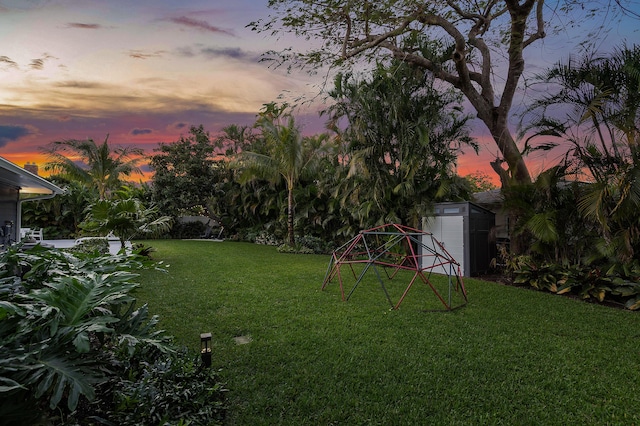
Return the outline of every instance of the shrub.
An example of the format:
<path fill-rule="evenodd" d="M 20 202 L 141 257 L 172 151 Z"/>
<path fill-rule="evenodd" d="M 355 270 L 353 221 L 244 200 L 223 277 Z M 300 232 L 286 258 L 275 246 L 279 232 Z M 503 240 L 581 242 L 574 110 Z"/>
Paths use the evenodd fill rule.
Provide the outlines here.
<path fill-rule="evenodd" d="M 273 246 L 278 246 L 282 244 L 282 240 L 278 239 L 275 235 L 270 233 L 267 231 L 260 231 L 255 237 L 254 242 L 257 244 Z"/>
<path fill-rule="evenodd" d="M 192 222 L 183 222 L 185 223 L 177 222 L 175 223 L 171 230 L 171 237 L 178 239 L 193 239 L 201 237 L 206 231 L 206 225 L 197 221 Z"/>
<path fill-rule="evenodd" d="M 176 424 L 176 419 L 188 420 L 189 424 L 203 425 L 220 424 L 224 417 L 224 388 L 217 378 L 217 374 L 214 370 L 198 368 L 198 361 L 184 349 L 174 353 L 163 355 L 151 363 L 144 363 L 138 371 L 115 385 L 114 394 L 115 409 L 107 413 L 110 422 L 121 426 L 147 424 L 160 424 L 165 425 Z"/>
<path fill-rule="evenodd" d="M 306 235 L 296 239 L 296 243 L 311 250 L 316 254 L 329 254 L 335 249 L 335 245 L 331 242 L 327 242 L 318 237 Z"/>
<path fill-rule="evenodd" d="M 151 258 L 151 253 L 155 252 L 155 248 L 151 246 L 147 246 L 142 243 L 137 243 L 132 245 L 132 253 L 149 259 Z"/>
<path fill-rule="evenodd" d="M 0 416 L 5 424 L 29 424 L 57 420 L 61 423 L 73 421 L 82 424 L 86 416 L 78 417 L 78 407 L 87 407 L 92 402 L 100 401 L 108 404 L 110 400 L 102 396 L 111 386 L 136 374 L 140 365 L 155 363 L 162 355 L 174 351 L 164 333 L 155 329 L 158 318 L 149 316 L 147 306 L 136 307 L 136 300 L 129 294 L 138 285 L 132 281 L 137 275 L 129 271 L 153 265 L 136 256 L 102 256 L 77 254 L 37 247 L 26 252 L 11 248 L 0 256 Z M 194 398 L 201 398 L 204 390 L 192 386 Z"/>
<path fill-rule="evenodd" d="M 514 283 L 528 285 L 538 290 L 544 290 L 558 294 L 574 294 L 586 300 L 594 300 L 600 302 L 611 302 L 623 304 L 627 309 L 634 310 L 640 309 L 640 265 L 637 261 L 626 265 L 622 265 L 615 263 L 611 265 L 563 265 L 558 263 L 542 262 L 537 262 L 526 256 L 517 256 L 508 264 L 511 266 L 514 278 Z"/>
<path fill-rule="evenodd" d="M 324 241 L 318 237 L 310 236 L 303 236 L 296 239 L 296 243 L 294 247 L 287 244 L 279 244 L 277 251 L 281 253 L 315 254 L 329 254 L 333 249 L 333 245 Z"/>
<path fill-rule="evenodd" d="M 282 244 L 278 246 L 277 251 L 281 253 L 286 253 L 309 254 L 313 254 L 313 250 L 309 248 L 297 243 L 294 247 L 288 244 Z"/>
<path fill-rule="evenodd" d="M 109 243 L 107 237 L 86 237 L 82 239 L 76 244 L 68 250 L 73 253 L 80 254 L 109 254 Z"/>

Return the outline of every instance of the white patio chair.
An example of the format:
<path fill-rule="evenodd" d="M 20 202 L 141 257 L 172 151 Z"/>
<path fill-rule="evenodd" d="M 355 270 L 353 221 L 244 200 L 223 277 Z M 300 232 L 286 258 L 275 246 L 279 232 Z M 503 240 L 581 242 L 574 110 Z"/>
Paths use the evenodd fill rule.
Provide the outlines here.
<path fill-rule="evenodd" d="M 31 239 L 31 238 L 37 241 L 42 241 L 43 239 L 43 230 L 41 229 L 36 230 L 31 228 L 21 228 L 20 230 L 20 234 L 21 240 L 27 238 Z"/>
<path fill-rule="evenodd" d="M 21 228 L 20 231 L 20 240 L 26 239 L 27 235 L 30 235 L 31 231 L 31 228 Z"/>

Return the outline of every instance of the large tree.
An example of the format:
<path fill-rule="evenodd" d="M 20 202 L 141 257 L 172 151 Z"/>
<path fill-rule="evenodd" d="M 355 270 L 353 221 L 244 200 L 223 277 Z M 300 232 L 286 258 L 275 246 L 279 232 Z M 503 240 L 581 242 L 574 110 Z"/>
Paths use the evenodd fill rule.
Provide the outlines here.
<path fill-rule="evenodd" d="M 208 197 L 214 194 L 214 185 L 216 181 L 215 160 L 215 147 L 208 134 L 200 124 L 200 127 L 191 126 L 188 137 L 181 136 L 178 141 L 171 143 L 161 143 L 151 158 L 150 164 L 155 172 L 153 179 L 153 200 L 159 207 L 163 214 L 177 216 L 181 210 L 188 210 L 197 206 L 204 206 Z"/>
<path fill-rule="evenodd" d="M 124 184 L 123 177 L 128 177 L 134 173 L 142 173 L 138 167 L 143 151 L 134 147 L 122 147 L 112 148 L 108 143 L 108 134 L 102 144 L 96 144 L 92 139 L 82 140 L 65 140 L 53 142 L 45 151 L 49 158 L 45 168 L 70 180 L 78 182 L 91 190 L 96 189 L 100 200 L 105 199 L 111 191 L 118 190 Z"/>
<path fill-rule="evenodd" d="M 512 183 L 530 183 L 531 177 L 508 123 L 515 96 L 525 68 L 524 50 L 547 35 L 547 15 L 552 16 L 562 9 L 566 10 L 584 3 L 572 1 L 547 6 L 545 0 L 493 0 L 480 2 L 463 0 L 401 0 L 380 2 L 372 1 L 298 0 L 269 0 L 269 6 L 276 12 L 266 21 L 252 23 L 252 29 L 276 33 L 282 31 L 293 33 L 301 38 L 317 40 L 309 51 L 300 53 L 283 50 L 279 59 L 299 61 L 304 66 L 316 67 L 325 64 L 341 66 L 353 59 L 364 57 L 372 58 L 391 57 L 432 72 L 436 78 L 453 86 L 463 93 L 491 134 L 502 157 L 491 164 L 505 186 Z"/>
<path fill-rule="evenodd" d="M 424 72 L 399 61 L 393 61 L 390 66 L 378 65 L 370 77 L 360 80 L 349 74 L 341 74 L 336 78 L 335 88 L 329 93 L 335 102 L 329 110 L 332 122 L 346 122 L 338 137 L 343 141 L 342 160 L 344 173 L 338 178 L 333 194 L 357 222 L 358 229 L 393 222 L 418 227 L 423 216 L 427 214 L 432 203 L 442 196 L 455 198 L 456 180 L 454 170 L 457 154 L 462 145 L 473 145 L 465 125 L 467 118 L 458 111 L 459 97 L 450 92 L 439 92 L 432 87 L 433 78 Z"/>
<path fill-rule="evenodd" d="M 266 180 L 275 184 L 281 181 L 285 182 L 287 193 L 287 216 L 288 242 L 292 247 L 295 243 L 294 226 L 294 191 L 302 176 L 307 173 L 311 173 L 318 157 L 317 155 L 322 149 L 322 139 L 303 137 L 291 112 L 287 111 L 288 105 L 284 104 L 280 106 L 272 103 L 266 105 L 260 114 L 256 126 L 261 129 L 266 145 L 267 154 L 253 151 L 242 151 L 238 157 L 238 166 L 241 171 L 240 181 L 245 183 L 257 178 Z"/>

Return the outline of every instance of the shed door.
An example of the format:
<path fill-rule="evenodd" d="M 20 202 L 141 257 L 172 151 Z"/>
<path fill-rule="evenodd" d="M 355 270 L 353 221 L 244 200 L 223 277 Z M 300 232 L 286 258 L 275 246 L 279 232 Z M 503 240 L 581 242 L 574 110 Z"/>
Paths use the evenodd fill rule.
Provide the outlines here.
<path fill-rule="evenodd" d="M 424 231 L 431 232 L 434 236 L 444 247 L 447 251 L 460 265 L 462 275 L 465 275 L 464 254 L 464 216 L 437 216 L 430 218 Z"/>

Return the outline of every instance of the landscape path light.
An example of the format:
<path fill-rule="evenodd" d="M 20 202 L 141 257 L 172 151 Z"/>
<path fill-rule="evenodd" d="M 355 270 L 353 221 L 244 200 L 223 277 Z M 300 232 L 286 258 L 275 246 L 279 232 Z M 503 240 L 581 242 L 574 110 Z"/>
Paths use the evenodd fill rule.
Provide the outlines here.
<path fill-rule="evenodd" d="M 205 367 L 210 367 L 211 363 L 212 356 L 210 343 L 212 338 L 212 333 L 200 333 L 201 347 L 201 358 L 203 363 Z"/>

